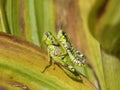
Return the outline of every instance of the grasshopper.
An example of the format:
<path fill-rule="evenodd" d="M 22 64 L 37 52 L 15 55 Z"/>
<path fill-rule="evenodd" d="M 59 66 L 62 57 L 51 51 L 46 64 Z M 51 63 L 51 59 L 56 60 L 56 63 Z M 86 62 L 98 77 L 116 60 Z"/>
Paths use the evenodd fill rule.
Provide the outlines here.
<path fill-rule="evenodd" d="M 61 46 L 65 49 L 69 56 L 71 61 L 73 62 L 74 66 L 75 70 L 77 68 L 75 66 L 82 66 L 86 64 L 92 71 L 95 78 L 97 82 L 99 88 L 101 88 L 99 82 L 98 78 L 94 69 L 92 65 L 88 62 L 86 62 L 86 58 L 85 55 L 84 55 L 74 48 L 74 47 L 71 43 L 69 38 L 66 34 L 66 33 L 61 30 L 60 29 L 57 35 L 57 41 L 59 42 L 60 46 Z"/>
<path fill-rule="evenodd" d="M 76 80 L 80 80 L 81 82 L 81 78 L 79 74 L 77 73 L 75 68 L 74 67 L 74 63 L 71 61 L 69 56 L 65 49 L 62 47 L 60 45 L 57 40 L 50 32 L 46 32 L 43 37 L 43 39 L 44 43 L 48 46 L 47 47 L 48 54 L 50 58 L 50 65 L 47 66 L 45 68 L 43 71 L 43 72 L 50 66 L 51 66 L 52 62 L 51 58 L 52 59 L 53 58 L 55 62 L 56 64 L 57 62 L 57 65 L 61 67 L 65 72 L 66 74 L 67 72 L 67 75 Z"/>
<path fill-rule="evenodd" d="M 69 37 L 66 35 L 66 33 L 61 30 L 59 30 L 57 37 L 57 39 L 60 45 L 65 49 L 66 49 L 67 54 L 68 53 L 71 60 L 74 64 L 74 65 L 79 66 L 83 66 L 84 65 L 86 61 L 86 57 L 84 55 L 74 48 L 70 41 Z"/>
<path fill-rule="evenodd" d="M 62 68 L 67 75 L 73 79 L 80 81 L 82 81 L 81 75 L 86 76 L 82 74 L 77 71 L 75 66 L 84 66 L 82 65 L 87 64 L 90 68 L 92 70 L 93 74 L 95 77 L 95 78 L 97 81 L 99 87 L 100 89 L 99 81 L 95 71 L 91 64 L 87 63 L 86 62 L 86 57 L 84 55 L 74 48 L 74 47 L 71 43 L 69 38 L 66 34 L 66 33 L 61 30 L 60 29 L 57 35 L 57 38 L 54 37 L 50 32 L 46 32 L 44 35 L 43 39 L 44 43 L 48 46 L 47 47 L 48 54 L 50 58 L 50 65 L 47 66 L 45 68 L 43 71 L 43 72 L 50 66 L 51 66 L 52 62 L 51 58 L 52 59 L 53 58 L 56 64 Z"/>

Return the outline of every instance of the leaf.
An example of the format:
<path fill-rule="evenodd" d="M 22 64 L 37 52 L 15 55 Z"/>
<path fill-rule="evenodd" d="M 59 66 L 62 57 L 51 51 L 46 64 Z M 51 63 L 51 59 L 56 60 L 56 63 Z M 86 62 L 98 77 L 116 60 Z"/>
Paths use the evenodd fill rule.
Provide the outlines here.
<path fill-rule="evenodd" d="M 4 0 L 0 0 L 0 31 L 5 32 L 10 32 L 9 30 L 8 21 L 7 23 L 7 18 L 5 10 L 6 0 L 2 1 Z"/>
<path fill-rule="evenodd" d="M 110 1 L 106 0 L 107 1 L 102 0 L 100 1 L 96 1 L 96 2 L 91 12 L 90 11 L 89 20 L 89 24 L 90 30 L 95 37 L 100 43 L 106 52 L 113 54 L 118 57 L 120 57 L 120 47 L 119 49 L 120 43 L 120 30 L 119 32 L 120 26 L 120 17 L 119 13 L 120 9 L 120 5 L 119 0 L 108 0 Z"/>
<path fill-rule="evenodd" d="M 79 2 L 80 6 L 80 10 L 82 21 L 83 27 L 80 28 L 83 28 L 84 33 L 84 37 L 83 35 L 80 36 L 83 36 L 80 41 L 83 41 L 83 43 L 82 43 L 85 50 L 85 54 L 87 57 L 88 62 L 92 65 L 92 69 L 94 71 L 90 72 L 91 70 L 87 69 L 88 78 L 94 83 L 95 81 L 93 77 L 93 73 L 96 73 L 97 77 L 96 80 L 98 79 L 99 84 L 101 89 L 104 90 L 106 90 L 106 88 L 104 76 L 104 70 L 102 66 L 103 66 L 103 63 L 101 59 L 102 59 L 101 54 L 101 50 L 99 42 L 94 38 L 93 37 L 89 31 L 88 22 L 88 16 L 91 9 L 95 2 L 95 0 L 92 0 L 88 2 L 87 0 L 83 0 L 85 1 L 81 1 Z M 82 32 L 81 33 L 82 35 Z"/>
<path fill-rule="evenodd" d="M 120 5 L 119 0 L 99 0 L 101 1 L 96 0 L 93 6 L 91 11 L 90 12 L 88 20 L 88 24 L 90 29 L 91 34 L 97 39 L 101 46 L 101 60 L 103 64 L 104 77 L 106 86 L 106 89 L 113 90 L 119 90 L 120 88 L 119 83 L 120 83 L 119 79 L 120 79 L 120 48 L 119 49 L 120 43 L 120 15 L 119 13 L 120 9 Z"/>
<path fill-rule="evenodd" d="M 2 72 L 0 75 L 1 82 L 0 83 L 0 87 L 7 88 L 12 90 L 16 90 L 20 88 L 24 89 L 23 88 L 24 85 L 28 90 L 44 90 L 48 89 L 57 90 L 75 90 L 73 89 L 80 90 L 96 90 L 96 89 L 86 78 L 82 77 L 83 81 L 83 83 L 72 80 L 70 77 L 68 77 L 57 65 L 54 71 L 52 65 L 45 73 L 41 73 L 41 72 L 48 63 L 47 53 L 43 51 L 38 47 L 32 44 L 25 41 L 9 35 L 2 33 L 0 33 L 0 72 Z"/>
<path fill-rule="evenodd" d="M 2 8 L 5 9 L 6 9 L 8 22 L 9 24 L 11 34 L 25 39 L 28 41 L 29 41 L 43 48 L 44 48 L 44 45 L 40 43 L 42 43 L 42 36 L 45 31 L 51 31 L 53 33 L 55 25 L 55 21 L 54 8 L 53 1 L 51 0 L 34 0 L 36 1 L 32 0 L 25 0 L 27 1 L 21 0 L 16 2 L 16 0 L 12 0 L 10 1 L 6 1 L 6 8 Z"/>

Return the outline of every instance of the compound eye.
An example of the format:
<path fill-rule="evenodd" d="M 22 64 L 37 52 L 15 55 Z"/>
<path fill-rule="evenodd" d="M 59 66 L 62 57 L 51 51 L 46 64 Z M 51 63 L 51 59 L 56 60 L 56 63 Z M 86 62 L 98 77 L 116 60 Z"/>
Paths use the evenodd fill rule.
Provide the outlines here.
<path fill-rule="evenodd" d="M 45 32 L 45 34 L 48 38 L 51 34 L 50 32 Z"/>
<path fill-rule="evenodd" d="M 60 33 L 63 35 L 65 35 L 65 31 L 64 33 L 61 29 Z"/>

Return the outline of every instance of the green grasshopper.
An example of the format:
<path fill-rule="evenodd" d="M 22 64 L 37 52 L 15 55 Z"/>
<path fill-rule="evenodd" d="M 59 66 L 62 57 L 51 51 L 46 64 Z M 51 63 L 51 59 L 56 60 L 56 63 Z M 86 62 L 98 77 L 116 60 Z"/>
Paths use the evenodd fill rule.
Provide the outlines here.
<path fill-rule="evenodd" d="M 69 37 L 66 35 L 66 33 L 61 30 L 60 29 L 57 35 L 57 41 L 59 42 L 60 46 L 61 46 L 65 49 L 69 56 L 71 61 L 73 62 L 75 70 L 77 67 L 75 66 L 82 66 L 86 64 L 92 71 L 95 78 L 100 89 L 100 86 L 98 78 L 94 69 L 90 63 L 88 62 L 86 62 L 86 57 L 84 55 L 74 48 L 70 41 Z M 84 66 L 82 69 L 84 70 Z M 85 73 L 84 76 L 86 76 Z M 76 71 L 78 72 L 77 69 Z M 82 74 L 83 76 L 83 73 Z"/>
<path fill-rule="evenodd" d="M 74 64 L 74 65 L 79 66 L 83 66 L 84 65 L 86 61 L 86 57 L 74 48 L 70 41 L 70 40 L 66 34 L 66 33 L 61 30 L 59 30 L 57 37 L 57 39 L 60 45 L 65 49 L 66 49 L 66 50 L 69 55 L 71 60 Z"/>
<path fill-rule="evenodd" d="M 73 79 L 80 81 L 82 81 L 81 76 L 81 75 L 86 76 L 82 74 L 84 73 L 81 74 L 81 71 L 80 73 L 77 71 L 75 66 L 84 66 L 82 65 L 86 64 L 86 57 L 74 48 L 70 41 L 70 40 L 66 34 L 61 30 L 60 29 L 57 35 L 57 40 L 50 32 L 46 32 L 43 37 L 43 39 L 44 43 L 48 46 L 47 47 L 48 54 L 50 58 L 50 65 L 47 66 L 45 68 L 43 71 L 43 72 L 50 66 L 51 66 L 52 62 L 51 58 L 52 59 L 53 58 L 55 62 L 58 66 L 63 69 L 65 73 Z M 98 82 L 98 87 L 99 85 L 100 87 L 98 78 L 97 76 L 92 66 L 92 64 L 91 66 L 88 62 L 88 65 L 92 70 L 95 77 Z"/>
<path fill-rule="evenodd" d="M 76 80 L 80 80 L 81 82 L 81 78 L 79 74 L 77 73 L 75 68 L 74 67 L 74 63 L 71 61 L 69 56 L 65 49 L 62 47 L 60 45 L 57 41 L 55 37 L 49 32 L 46 32 L 43 37 L 43 40 L 46 45 L 47 45 L 47 49 L 50 59 L 50 65 L 46 66 L 46 67 L 43 72 L 50 66 L 51 66 L 52 62 L 51 58 L 52 60 L 52 58 L 56 61 L 54 62 L 58 64 L 56 65 L 59 65 L 67 74 L 68 75 L 72 78 Z"/>

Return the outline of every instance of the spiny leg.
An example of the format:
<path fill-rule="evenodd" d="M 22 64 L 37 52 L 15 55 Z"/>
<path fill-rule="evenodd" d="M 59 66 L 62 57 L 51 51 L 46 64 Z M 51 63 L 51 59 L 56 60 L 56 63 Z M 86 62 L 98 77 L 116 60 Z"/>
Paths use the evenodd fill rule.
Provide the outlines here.
<path fill-rule="evenodd" d="M 52 64 L 52 58 L 48 53 L 49 59 L 49 65 L 46 66 L 42 72 L 43 74 Z"/>
<path fill-rule="evenodd" d="M 53 61 L 51 56 L 49 51 L 48 53 L 49 61 L 49 65 L 46 66 L 42 72 L 43 74 L 46 70 L 47 69 L 53 64 L 54 64 L 54 68 L 52 69 L 55 69 L 55 61 Z M 61 56 L 65 56 L 64 57 L 68 55 L 66 52 L 62 54 L 57 55 L 61 57 Z M 59 62 L 59 64 L 60 64 L 60 63 Z"/>

